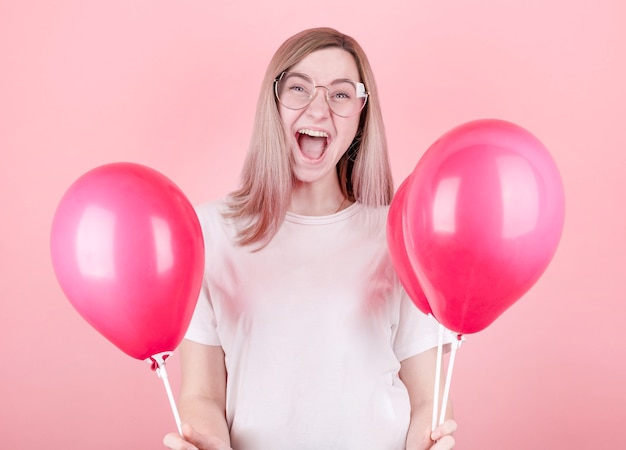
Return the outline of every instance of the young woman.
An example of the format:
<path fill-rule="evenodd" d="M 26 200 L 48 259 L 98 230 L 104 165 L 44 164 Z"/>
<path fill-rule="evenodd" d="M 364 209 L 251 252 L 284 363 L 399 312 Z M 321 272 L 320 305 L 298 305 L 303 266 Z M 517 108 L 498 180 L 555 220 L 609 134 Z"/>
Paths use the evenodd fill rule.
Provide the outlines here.
<path fill-rule="evenodd" d="M 353 38 L 327 28 L 305 30 L 284 42 L 269 64 L 258 102 L 255 125 L 240 188 L 223 201 L 209 203 L 198 208 L 207 251 L 204 285 L 190 328 L 179 350 L 183 370 L 179 403 L 184 437 L 170 432 L 163 441 L 169 449 L 300 450 L 340 449 L 351 450 L 451 449 L 456 423 L 451 419 L 431 431 L 437 335 L 437 324 L 413 306 L 394 274 L 386 243 L 386 215 L 393 191 L 384 130 L 375 81 L 365 53 Z"/>

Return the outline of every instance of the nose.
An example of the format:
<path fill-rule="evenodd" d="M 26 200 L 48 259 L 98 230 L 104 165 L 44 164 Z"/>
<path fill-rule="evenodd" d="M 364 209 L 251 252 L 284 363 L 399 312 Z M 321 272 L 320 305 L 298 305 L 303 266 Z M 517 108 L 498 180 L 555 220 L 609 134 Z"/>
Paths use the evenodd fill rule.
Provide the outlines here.
<path fill-rule="evenodd" d="M 313 116 L 328 116 L 330 113 L 330 106 L 328 102 L 327 95 L 328 89 L 324 86 L 316 86 L 315 91 L 311 100 L 311 101 L 307 107 L 307 113 Z"/>

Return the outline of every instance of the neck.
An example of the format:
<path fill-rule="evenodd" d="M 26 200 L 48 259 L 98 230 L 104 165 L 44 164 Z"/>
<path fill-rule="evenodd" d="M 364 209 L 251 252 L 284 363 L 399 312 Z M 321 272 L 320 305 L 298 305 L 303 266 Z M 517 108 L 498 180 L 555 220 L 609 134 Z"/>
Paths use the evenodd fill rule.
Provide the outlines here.
<path fill-rule="evenodd" d="M 318 216 L 334 214 L 347 207 L 350 203 L 342 193 L 338 183 L 335 183 L 331 186 L 323 186 L 307 183 L 298 183 L 294 188 L 291 197 L 289 211 L 298 214 L 312 216 Z"/>

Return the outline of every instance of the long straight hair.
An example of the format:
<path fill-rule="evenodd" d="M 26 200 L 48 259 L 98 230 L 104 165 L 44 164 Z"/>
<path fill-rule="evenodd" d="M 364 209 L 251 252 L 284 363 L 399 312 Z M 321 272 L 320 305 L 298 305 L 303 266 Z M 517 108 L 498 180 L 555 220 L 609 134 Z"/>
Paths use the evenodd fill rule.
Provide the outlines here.
<path fill-rule="evenodd" d="M 263 247 L 271 240 L 281 226 L 288 208 L 294 183 L 291 155 L 287 147 L 274 92 L 274 79 L 314 51 L 329 48 L 339 48 L 348 52 L 354 57 L 361 79 L 369 94 L 368 101 L 361 114 L 358 130 L 352 143 L 337 164 L 337 173 L 343 194 L 351 200 L 370 206 L 381 206 L 389 204 L 393 195 L 393 184 L 388 155 L 386 138 L 376 84 L 367 56 L 356 40 L 331 28 L 313 28 L 301 32 L 286 40 L 278 49 L 268 65 L 258 99 L 251 140 L 242 170 L 240 187 L 229 195 L 225 215 L 238 223 L 238 244 L 243 245 L 257 244 Z"/>

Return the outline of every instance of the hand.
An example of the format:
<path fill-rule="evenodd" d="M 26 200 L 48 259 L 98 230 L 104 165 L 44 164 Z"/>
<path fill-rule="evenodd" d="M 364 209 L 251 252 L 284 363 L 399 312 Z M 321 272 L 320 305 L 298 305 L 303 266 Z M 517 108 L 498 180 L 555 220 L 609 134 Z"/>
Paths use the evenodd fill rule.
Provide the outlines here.
<path fill-rule="evenodd" d="M 232 450 L 229 445 L 220 439 L 215 437 L 205 435 L 198 432 L 188 425 L 183 425 L 182 428 L 184 439 L 179 433 L 170 433 L 165 436 L 163 442 L 166 447 L 172 450 Z"/>
<path fill-rule="evenodd" d="M 428 430 L 424 433 L 424 438 L 416 450 L 449 450 L 454 448 L 455 442 L 453 435 L 457 428 L 457 423 L 453 420 L 447 420 L 435 428 L 432 432 Z"/>

